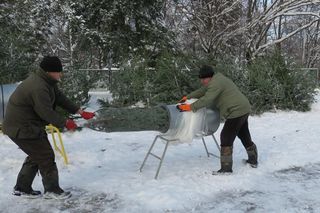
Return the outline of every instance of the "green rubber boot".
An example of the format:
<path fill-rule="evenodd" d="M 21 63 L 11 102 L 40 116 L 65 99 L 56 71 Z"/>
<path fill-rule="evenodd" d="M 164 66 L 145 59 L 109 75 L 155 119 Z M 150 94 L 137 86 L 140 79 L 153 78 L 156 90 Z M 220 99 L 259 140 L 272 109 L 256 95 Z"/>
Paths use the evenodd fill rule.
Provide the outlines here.
<path fill-rule="evenodd" d="M 257 148 L 255 144 L 253 144 L 253 145 L 247 148 L 246 149 L 248 156 L 248 160 L 245 161 L 249 164 L 250 164 L 251 167 L 256 168 L 257 168 L 258 164 L 258 153 Z"/>
<path fill-rule="evenodd" d="M 214 175 L 225 173 L 230 173 L 234 172 L 232 170 L 233 159 L 232 161 L 233 146 L 223 146 L 225 147 L 221 147 L 220 161 L 221 165 L 221 169 L 212 173 Z"/>

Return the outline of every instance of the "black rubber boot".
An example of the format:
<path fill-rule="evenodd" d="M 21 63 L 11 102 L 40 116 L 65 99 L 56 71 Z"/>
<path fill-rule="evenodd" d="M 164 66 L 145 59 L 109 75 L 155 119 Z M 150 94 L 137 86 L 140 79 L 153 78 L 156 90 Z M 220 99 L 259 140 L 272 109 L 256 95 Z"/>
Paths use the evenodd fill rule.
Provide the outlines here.
<path fill-rule="evenodd" d="M 59 181 L 58 170 L 55 163 L 51 166 L 50 170 L 46 171 L 46 173 L 41 173 L 42 176 L 42 181 L 44 186 L 44 190 L 45 194 L 47 192 L 61 193 L 65 192 L 60 188 L 59 183 Z M 39 171 L 41 172 L 41 170 Z"/>
<path fill-rule="evenodd" d="M 31 191 L 26 192 L 22 191 L 18 188 L 14 188 L 13 192 L 12 194 L 16 196 L 19 196 L 29 198 L 36 198 L 41 197 L 41 191 L 38 191 L 31 189 Z"/>
<path fill-rule="evenodd" d="M 15 190 L 20 191 L 27 193 L 31 193 L 32 189 L 32 184 L 35 177 L 38 171 L 38 165 L 31 161 L 32 160 L 28 157 L 27 157 L 24 162 L 22 167 L 18 175 L 16 184 L 14 188 Z"/>
<path fill-rule="evenodd" d="M 221 147 L 220 161 L 221 165 L 221 169 L 212 173 L 214 175 L 225 173 L 230 173 L 234 172 L 232 170 L 233 159 L 232 161 L 233 146 L 223 146 L 225 147 Z"/>
<path fill-rule="evenodd" d="M 255 144 L 253 144 L 253 145 L 247 148 L 246 149 L 248 156 L 248 160 L 246 161 L 251 167 L 256 168 L 258 165 L 258 153 L 257 148 Z"/>

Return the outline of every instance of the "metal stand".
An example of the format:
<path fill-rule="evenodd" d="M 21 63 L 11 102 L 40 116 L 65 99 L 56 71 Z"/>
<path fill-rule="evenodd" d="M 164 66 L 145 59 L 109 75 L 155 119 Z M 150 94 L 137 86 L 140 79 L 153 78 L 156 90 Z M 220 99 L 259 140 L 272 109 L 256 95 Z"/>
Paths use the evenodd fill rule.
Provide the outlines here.
<path fill-rule="evenodd" d="M 142 172 L 142 170 L 149 156 L 150 155 L 154 157 L 159 160 L 160 160 L 155 177 L 153 178 L 157 179 L 166 153 L 169 143 L 175 141 L 179 141 L 179 139 L 168 139 L 161 135 L 157 135 L 154 140 L 149 149 L 140 167 L 140 172 Z M 151 152 L 158 138 L 162 139 L 162 140 L 166 141 L 165 147 L 161 157 Z M 210 157 L 210 155 L 215 157 L 220 158 L 220 157 L 214 154 L 209 152 L 205 141 L 204 137 L 203 135 L 202 139 L 206 152 L 207 156 Z M 220 153 L 220 147 L 214 135 L 212 134 L 213 139 Z"/>
<path fill-rule="evenodd" d="M 214 154 L 209 152 L 207 148 L 207 146 L 203 135 L 202 140 L 202 141 L 204 145 L 207 155 L 207 157 L 210 157 L 210 155 L 215 157 L 220 158 L 220 156 Z M 218 150 L 219 150 L 219 154 L 221 150 L 219 145 L 214 135 L 212 133 L 212 137 L 216 145 Z"/>
<path fill-rule="evenodd" d="M 62 139 L 61 134 L 59 130 L 59 129 L 54 126 L 50 124 L 47 127 L 46 125 L 46 129 L 51 133 L 54 146 L 55 150 L 59 152 L 63 158 L 64 160 L 65 165 L 68 165 L 68 159 L 64 146 Z M 55 137 L 55 133 L 57 133 L 60 144 L 61 150 L 57 145 Z"/>

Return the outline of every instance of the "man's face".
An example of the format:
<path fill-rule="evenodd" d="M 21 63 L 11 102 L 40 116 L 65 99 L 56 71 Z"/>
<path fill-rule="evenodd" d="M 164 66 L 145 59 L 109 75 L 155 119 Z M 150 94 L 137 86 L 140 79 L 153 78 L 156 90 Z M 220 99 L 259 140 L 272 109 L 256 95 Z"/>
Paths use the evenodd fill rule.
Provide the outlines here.
<path fill-rule="evenodd" d="M 202 78 L 200 79 L 201 83 L 203 86 L 207 86 L 209 82 L 212 78 L 213 77 L 208 77 L 206 78 Z"/>
<path fill-rule="evenodd" d="M 47 72 L 49 76 L 58 81 L 61 81 L 62 73 L 63 72 Z"/>

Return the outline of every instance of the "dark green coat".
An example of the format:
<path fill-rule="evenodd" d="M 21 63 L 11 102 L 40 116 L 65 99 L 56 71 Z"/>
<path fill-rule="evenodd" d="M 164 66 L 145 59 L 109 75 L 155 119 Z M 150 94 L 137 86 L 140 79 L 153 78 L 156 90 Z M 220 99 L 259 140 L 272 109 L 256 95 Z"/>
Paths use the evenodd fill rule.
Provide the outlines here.
<path fill-rule="evenodd" d="M 235 84 L 231 80 L 220 73 L 216 73 L 209 82 L 207 86 L 204 86 L 186 96 L 188 99 L 193 98 L 198 98 L 198 100 L 191 104 L 191 108 L 194 112 L 201 108 L 206 107 L 215 107 L 219 109 L 221 114 L 224 118 L 229 119 L 239 117 L 248 113 L 250 113 L 250 104 L 247 98 L 243 95 Z"/>
<path fill-rule="evenodd" d="M 46 125 L 51 124 L 59 128 L 64 127 L 66 121 L 67 120 L 54 110 L 57 105 L 71 113 L 76 113 L 80 107 L 72 103 L 66 96 L 61 93 L 57 87 L 57 81 L 52 78 L 45 72 L 40 69 L 32 74 L 19 85 L 10 97 L 7 105 L 2 128 L 4 133 L 11 137 L 24 139 L 33 138 L 37 138 L 46 135 L 45 128 Z"/>

